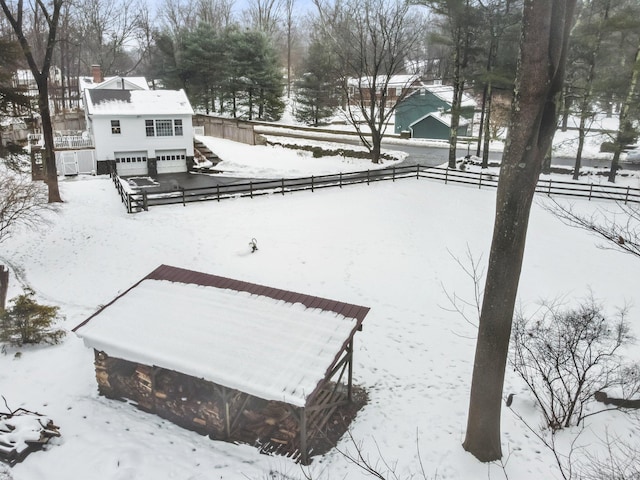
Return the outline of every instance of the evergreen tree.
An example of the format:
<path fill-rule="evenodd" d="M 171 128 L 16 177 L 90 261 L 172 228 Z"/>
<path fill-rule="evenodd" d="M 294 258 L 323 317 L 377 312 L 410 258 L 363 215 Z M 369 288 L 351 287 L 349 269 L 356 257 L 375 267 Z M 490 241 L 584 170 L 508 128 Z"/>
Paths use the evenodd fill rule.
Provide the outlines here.
<path fill-rule="evenodd" d="M 296 120 L 315 126 L 317 126 L 325 119 L 331 116 L 339 104 L 340 96 L 338 89 L 336 74 L 335 58 L 331 55 L 331 51 L 325 47 L 325 42 L 319 39 L 314 39 L 309 47 L 303 68 L 305 73 L 295 84 L 297 93 L 296 98 L 297 107 L 295 113 Z"/>
<path fill-rule="evenodd" d="M 53 325 L 58 318 L 58 307 L 38 304 L 33 298 L 34 292 L 28 289 L 24 294 L 20 295 L 12 300 L 12 306 L 0 315 L 0 341 L 19 346 L 26 344 L 36 344 L 41 343 L 58 344 L 65 334 L 64 330 L 54 328 Z"/>

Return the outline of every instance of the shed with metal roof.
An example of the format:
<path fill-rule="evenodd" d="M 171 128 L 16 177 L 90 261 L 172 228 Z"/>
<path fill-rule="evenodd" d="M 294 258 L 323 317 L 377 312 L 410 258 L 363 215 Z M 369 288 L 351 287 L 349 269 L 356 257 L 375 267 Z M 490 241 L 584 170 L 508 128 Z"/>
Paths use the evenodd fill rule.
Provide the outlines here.
<path fill-rule="evenodd" d="M 319 453 L 315 441 L 324 435 L 323 429 L 337 409 L 352 402 L 354 389 L 352 377 L 354 335 L 360 328 L 370 308 L 174 267 L 162 265 L 73 329 L 95 353 L 96 375 L 100 393 L 113 398 L 127 398 L 136 402 L 140 407 L 216 439 L 256 444 L 266 451 L 277 451 L 307 462 L 311 453 Z"/>

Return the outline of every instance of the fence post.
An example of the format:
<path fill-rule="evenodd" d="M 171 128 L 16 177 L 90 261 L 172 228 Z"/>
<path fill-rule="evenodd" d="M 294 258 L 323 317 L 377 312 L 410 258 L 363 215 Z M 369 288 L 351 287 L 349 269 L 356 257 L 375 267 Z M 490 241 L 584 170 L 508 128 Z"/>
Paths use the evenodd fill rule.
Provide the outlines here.
<path fill-rule="evenodd" d="M 311 191 L 314 192 L 314 177 L 312 174 L 311 179 Z"/>
<path fill-rule="evenodd" d="M 420 165 L 418 164 L 416 164 L 416 179 L 419 179 L 420 167 Z"/>
<path fill-rule="evenodd" d="M 630 191 L 630 186 L 627 186 L 625 197 L 625 198 L 624 204 L 626 205 L 627 204 Z"/>
<path fill-rule="evenodd" d="M 284 186 L 284 178 L 282 178 L 281 181 L 281 193 L 284 197 L 285 184 Z"/>
<path fill-rule="evenodd" d="M 395 182 L 395 164 L 392 168 L 392 181 Z"/>
<path fill-rule="evenodd" d="M 592 195 L 593 184 L 590 184 L 589 195 L 588 199 L 590 202 Z"/>
<path fill-rule="evenodd" d="M 482 183 L 482 171 L 481 169 L 479 176 L 479 189 L 481 189 Z"/>
<path fill-rule="evenodd" d="M 552 195 L 551 194 L 551 188 L 552 182 L 551 178 L 549 178 L 548 183 L 548 196 Z"/>
<path fill-rule="evenodd" d="M 371 184 L 370 183 L 370 171 L 368 168 L 367 173 L 367 185 Z"/>
<path fill-rule="evenodd" d="M 220 202 L 220 185 L 218 184 L 216 185 L 217 197 L 217 201 Z"/>
<path fill-rule="evenodd" d="M 448 173 L 449 167 L 447 166 L 445 170 L 445 182 L 443 183 L 447 184 L 448 180 Z"/>
<path fill-rule="evenodd" d="M 253 192 L 252 181 L 249 182 L 250 192 L 250 198 L 253 198 Z"/>
<path fill-rule="evenodd" d="M 184 187 L 181 187 L 182 199 L 183 206 L 186 206 L 185 197 L 185 191 Z"/>
<path fill-rule="evenodd" d="M 133 213 L 132 211 L 132 207 L 131 196 L 128 192 L 126 194 L 121 197 L 123 202 L 124 202 L 127 209 L 127 213 Z"/>
<path fill-rule="evenodd" d="M 339 175 L 339 187 L 342 188 L 342 172 L 340 172 Z"/>
<path fill-rule="evenodd" d="M 143 207 L 144 211 L 148 211 L 148 202 L 147 193 L 144 189 L 142 193 L 143 197 Z"/>

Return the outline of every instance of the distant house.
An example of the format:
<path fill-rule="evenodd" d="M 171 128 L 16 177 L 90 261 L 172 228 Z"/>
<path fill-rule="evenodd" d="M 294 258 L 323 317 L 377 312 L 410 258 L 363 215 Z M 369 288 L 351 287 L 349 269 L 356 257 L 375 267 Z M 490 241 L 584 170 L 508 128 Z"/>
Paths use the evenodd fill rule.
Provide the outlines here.
<path fill-rule="evenodd" d="M 397 104 L 395 115 L 395 133 L 409 132 L 412 138 L 448 139 L 451 122 L 450 114 L 453 101 L 453 87 L 448 85 L 424 85 L 409 94 Z M 465 136 L 471 134 L 470 127 L 476 105 L 475 101 L 467 95 L 463 95 L 461 116 L 457 135 Z"/>
<path fill-rule="evenodd" d="M 386 95 L 387 105 L 394 105 L 401 98 L 422 85 L 420 78 L 416 75 L 402 74 L 404 75 L 394 75 L 389 78 L 385 76 L 354 78 L 348 80 L 348 84 L 351 103 L 354 104 L 360 102 L 362 93 L 362 100 L 365 105 L 370 105 L 371 97 L 369 90 L 373 85 L 375 78 L 376 98 L 380 98 L 382 94 L 381 86 L 386 83 Z"/>
<path fill-rule="evenodd" d="M 93 138 L 98 174 L 108 173 L 111 165 L 115 166 L 118 174 L 122 176 L 141 175 L 155 175 L 164 173 L 185 172 L 193 161 L 194 154 L 192 117 L 194 112 L 184 90 L 150 90 L 137 88 L 85 88 L 83 95 L 88 134 Z M 120 82 L 121 86 L 129 86 L 126 80 L 116 76 L 115 83 Z"/>
<path fill-rule="evenodd" d="M 345 433 L 350 420 L 345 420 L 341 408 L 353 408 L 352 376 L 354 335 L 360 330 L 369 308 L 184 269 L 162 265 L 79 325 L 74 330 L 95 353 L 95 368 L 99 392 L 110 398 L 127 398 L 143 409 L 215 439 L 257 445 L 262 451 L 282 453 L 307 463 L 309 455 L 326 452 L 327 425 L 333 435 Z"/>

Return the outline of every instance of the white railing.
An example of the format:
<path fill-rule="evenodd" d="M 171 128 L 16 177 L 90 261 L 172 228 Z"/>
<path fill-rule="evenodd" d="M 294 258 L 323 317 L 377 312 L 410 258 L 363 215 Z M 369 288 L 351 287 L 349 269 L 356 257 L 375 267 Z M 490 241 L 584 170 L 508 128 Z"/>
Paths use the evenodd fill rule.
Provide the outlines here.
<path fill-rule="evenodd" d="M 63 136 L 54 136 L 54 149 L 73 149 L 94 148 L 93 138 L 83 135 L 67 135 Z M 39 133 L 34 134 L 32 133 L 27 136 L 30 145 L 44 145 L 43 135 Z"/>

